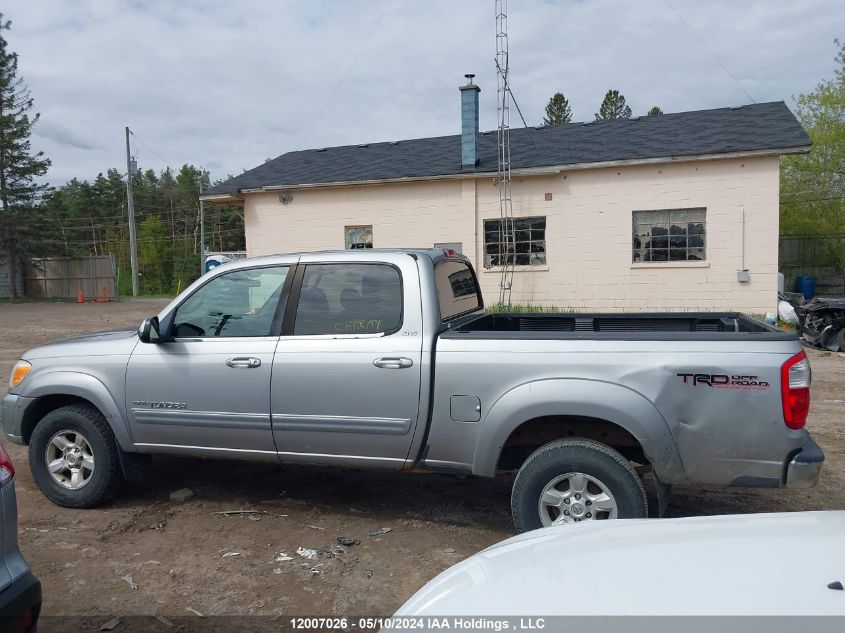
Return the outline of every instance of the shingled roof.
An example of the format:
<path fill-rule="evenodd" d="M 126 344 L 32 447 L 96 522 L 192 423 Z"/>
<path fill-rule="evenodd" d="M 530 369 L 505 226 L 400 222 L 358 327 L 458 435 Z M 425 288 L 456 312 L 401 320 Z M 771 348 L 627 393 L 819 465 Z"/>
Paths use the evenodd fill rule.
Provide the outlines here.
<path fill-rule="evenodd" d="M 773 151 L 784 153 L 806 151 L 810 144 L 807 134 L 783 101 L 725 108 L 639 117 L 626 120 L 602 121 L 510 130 L 512 170 L 559 166 L 586 165 L 623 161 L 671 160 L 685 157 Z M 317 186 L 323 184 L 418 179 L 474 173 L 496 172 L 497 168 L 497 134 L 493 131 L 480 134 L 479 163 L 474 169 L 461 168 L 461 136 L 457 135 L 306 150 L 286 153 L 204 192 L 203 198 L 237 195 L 241 192 L 271 187 Z"/>

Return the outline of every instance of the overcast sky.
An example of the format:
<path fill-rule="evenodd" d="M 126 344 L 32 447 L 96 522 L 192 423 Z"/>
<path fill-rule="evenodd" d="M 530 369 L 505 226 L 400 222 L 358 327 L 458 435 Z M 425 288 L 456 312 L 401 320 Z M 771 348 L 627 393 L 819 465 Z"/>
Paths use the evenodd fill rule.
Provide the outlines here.
<path fill-rule="evenodd" d="M 481 91 L 481 127 L 488 130 L 496 126 L 495 25 L 493 0 L 78 0 L 21 0 L 4 4 L 14 27 L 6 35 L 42 116 L 32 143 L 54 161 L 47 180 L 58 185 L 75 176 L 89 179 L 111 167 L 125 167 L 123 127 L 129 125 L 138 138 L 133 147 L 142 168 L 160 168 L 190 163 L 207 167 L 215 179 L 256 166 L 268 158 L 296 149 L 452 134 L 459 132 L 459 87 L 466 72 L 474 72 Z M 523 0 L 510 0 L 509 23 L 511 86 L 529 124 L 540 124 L 548 97 L 559 89 L 571 100 L 575 120 L 592 120 L 607 88 L 620 89 L 637 116 L 656 104 L 668 113 L 749 103 L 747 92 L 757 101 L 784 100 L 793 108 L 793 98 L 834 73 L 835 37 L 845 38 L 845 12 L 841 0 L 669 0 Z M 670 7 L 676 10 L 727 68 L 727 73 Z"/>

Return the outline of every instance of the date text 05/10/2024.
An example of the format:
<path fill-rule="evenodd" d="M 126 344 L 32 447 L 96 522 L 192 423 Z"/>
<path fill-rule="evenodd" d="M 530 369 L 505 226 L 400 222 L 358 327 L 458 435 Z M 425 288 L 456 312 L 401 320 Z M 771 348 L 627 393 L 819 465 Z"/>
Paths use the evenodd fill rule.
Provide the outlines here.
<path fill-rule="evenodd" d="M 369 617 L 354 618 L 340 617 L 296 617 L 289 620 L 291 628 L 295 630 L 331 630 L 396 631 L 417 632 L 439 630 L 449 630 L 470 632 L 475 631 L 539 631 L 545 629 L 546 622 L 544 618 L 534 617 L 523 617 L 429 616 L 422 617 L 408 616 L 387 617 L 389 618 Z"/>

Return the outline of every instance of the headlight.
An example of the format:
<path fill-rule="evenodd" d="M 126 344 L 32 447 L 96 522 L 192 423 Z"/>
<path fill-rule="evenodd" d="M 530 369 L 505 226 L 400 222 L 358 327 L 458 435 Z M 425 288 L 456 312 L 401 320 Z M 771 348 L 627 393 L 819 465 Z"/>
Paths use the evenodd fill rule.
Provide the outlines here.
<path fill-rule="evenodd" d="M 23 360 L 19 360 L 13 367 L 10 378 L 10 387 L 17 387 L 26 377 L 30 372 L 33 366 L 27 361 Z"/>

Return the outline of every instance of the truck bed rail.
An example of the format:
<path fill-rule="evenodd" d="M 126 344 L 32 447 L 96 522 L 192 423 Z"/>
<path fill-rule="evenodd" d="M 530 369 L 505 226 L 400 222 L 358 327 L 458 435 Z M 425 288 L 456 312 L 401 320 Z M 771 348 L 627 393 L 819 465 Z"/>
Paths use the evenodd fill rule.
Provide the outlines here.
<path fill-rule="evenodd" d="M 780 340 L 794 338 L 793 334 L 778 329 L 739 313 L 563 313 L 495 313 L 475 316 L 458 324 L 444 335 L 473 335 L 485 337 L 510 338 L 516 335 L 529 338 L 559 335 L 565 338 L 602 335 L 657 335 L 664 333 L 671 336 L 688 334 L 714 336 L 718 338 L 746 338 L 770 340 L 774 338 Z"/>

